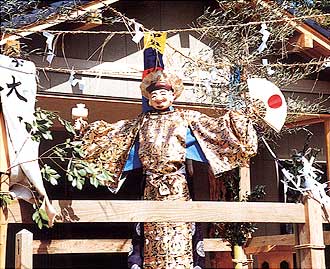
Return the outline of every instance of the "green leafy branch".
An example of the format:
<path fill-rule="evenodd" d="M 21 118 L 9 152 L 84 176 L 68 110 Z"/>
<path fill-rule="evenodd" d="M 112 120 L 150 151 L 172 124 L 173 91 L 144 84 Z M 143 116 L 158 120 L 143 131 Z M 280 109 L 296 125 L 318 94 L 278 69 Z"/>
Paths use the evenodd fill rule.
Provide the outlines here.
<path fill-rule="evenodd" d="M 266 194 L 265 190 L 265 186 L 258 185 L 252 190 L 250 194 L 245 194 L 241 199 L 239 194 L 240 192 L 239 184 L 240 180 L 237 169 L 225 173 L 221 176 L 219 180 L 223 181 L 225 188 L 225 192 L 222 198 L 227 201 L 253 202 L 264 198 Z M 214 223 L 215 227 L 215 236 L 220 237 L 228 241 L 232 246 L 236 245 L 243 246 L 251 235 L 253 233 L 258 229 L 255 223 L 247 222 L 242 222 L 240 223 Z"/>
<path fill-rule="evenodd" d="M 74 135 L 76 134 L 74 129 L 70 122 L 63 119 L 55 113 L 50 111 L 44 110 L 36 107 L 36 111 L 34 113 L 34 120 L 31 122 L 24 122 L 25 124 L 26 130 L 30 133 L 32 141 L 33 140 L 39 142 L 43 139 L 48 140 L 52 140 L 53 138 L 50 130 L 53 126 L 54 124 L 54 120 L 58 120 L 65 128 L 68 132 Z M 20 122 L 23 118 L 19 118 Z"/>
<path fill-rule="evenodd" d="M 58 144 L 49 149 L 41 155 L 39 159 L 42 166 L 41 171 L 43 179 L 49 182 L 53 185 L 58 185 L 58 181 L 61 177 L 57 170 L 45 163 L 44 160 L 51 160 L 54 165 L 65 173 L 72 186 L 80 190 L 82 189 L 87 177 L 93 186 L 98 187 L 100 184 L 99 180 L 111 179 L 111 175 L 104 169 L 86 161 L 80 160 L 84 157 L 84 153 L 81 147 L 81 142 L 73 140 L 76 135 L 76 133 L 71 123 L 63 119 L 53 112 L 37 108 L 34 114 L 35 117 L 32 123 L 25 122 L 26 129 L 30 134 L 32 140 L 40 142 L 42 139 L 49 140 L 53 139 L 50 128 L 54 125 L 54 120 L 58 120 L 65 128 L 66 130 L 73 138 L 69 138 L 63 143 Z M 63 162 L 68 162 L 67 169 L 63 168 Z"/>
<path fill-rule="evenodd" d="M 53 140 L 51 129 L 53 126 L 55 120 L 59 121 L 65 128 L 65 129 L 71 136 L 75 136 L 76 134 L 74 129 L 70 122 L 63 119 L 59 116 L 56 113 L 38 108 L 37 107 L 34 113 L 34 120 L 31 122 L 24 122 L 26 129 L 29 133 L 32 140 L 39 142 L 43 139 L 46 140 Z M 70 138 L 63 143 L 57 145 L 49 149 L 45 152 L 39 156 L 39 160 L 42 166 L 41 170 L 42 178 L 49 182 L 53 185 L 57 185 L 60 178 L 61 177 L 57 171 L 44 162 L 45 159 L 49 159 L 60 169 L 64 170 L 62 166 L 58 162 L 58 160 L 64 162 L 68 159 L 69 151 L 72 150 L 79 152 L 79 148 L 76 148 L 74 142 L 73 143 Z"/>
<path fill-rule="evenodd" d="M 24 122 L 26 129 L 29 133 L 32 140 L 39 142 L 42 140 L 53 140 L 53 137 L 51 129 L 54 125 L 54 121 L 56 120 L 62 125 L 68 133 L 70 137 L 63 142 L 52 147 L 44 152 L 39 156 L 39 160 L 41 168 L 41 174 L 43 179 L 53 185 L 58 185 L 61 178 L 59 171 L 62 171 L 72 186 L 82 191 L 82 189 L 86 181 L 95 187 L 102 185 L 107 181 L 112 181 L 112 175 L 103 167 L 83 160 L 85 154 L 82 148 L 82 141 L 75 141 L 76 133 L 71 123 L 63 119 L 55 113 L 53 112 L 37 108 L 34 114 L 34 118 L 32 122 Z M 40 200 L 36 198 L 35 193 L 30 189 L 33 194 L 35 202 L 33 206 L 35 210 L 32 216 L 33 221 L 36 222 L 39 228 L 48 227 L 48 217 L 45 211 L 41 206 Z M 44 162 L 47 160 L 51 161 L 53 165 Z"/>
<path fill-rule="evenodd" d="M 45 210 L 45 209 L 42 208 L 42 202 L 39 198 L 38 200 L 38 194 L 34 188 L 33 186 L 30 188 L 20 183 L 15 183 L 15 184 L 27 189 L 29 192 L 30 190 L 34 202 L 33 207 L 35 211 L 32 216 L 32 220 L 36 223 L 39 229 L 45 228 L 49 228 L 49 227 L 48 223 L 49 219 Z"/>
<path fill-rule="evenodd" d="M 77 187 L 80 191 L 81 190 L 86 180 L 89 179 L 90 184 L 97 188 L 100 185 L 112 178 L 113 175 L 108 172 L 107 170 L 92 163 L 86 161 L 80 160 L 73 160 L 71 163 L 70 169 L 68 169 L 68 179 L 72 184 L 73 187 Z"/>
<path fill-rule="evenodd" d="M 10 194 L 6 193 L 0 192 L 0 206 L 1 208 L 5 208 L 12 203 L 14 199 L 13 198 Z"/>
<path fill-rule="evenodd" d="M 53 147 L 44 153 L 40 157 L 42 162 L 46 159 L 51 160 L 56 166 L 64 172 L 68 180 L 72 186 L 82 191 L 82 189 L 86 181 L 88 182 L 96 188 L 100 185 L 104 185 L 104 182 L 108 181 L 112 181 L 112 175 L 102 165 L 98 165 L 84 160 L 85 154 L 81 147 L 82 143 L 79 141 L 71 141 L 71 139 L 67 139 L 64 143 L 59 144 Z M 58 172 L 47 164 L 43 164 L 43 166 L 41 170 L 43 178 L 44 179 L 49 182 L 53 185 L 57 185 L 58 181 L 61 177 Z M 63 169 L 63 163 L 68 161 L 67 167 Z"/>
<path fill-rule="evenodd" d="M 33 207 L 35 210 L 35 211 L 32 216 L 32 220 L 37 224 L 39 229 L 42 229 L 43 227 L 48 228 L 50 228 L 49 227 L 48 223 L 49 219 L 45 210 L 36 204 L 34 204 Z M 40 204 L 40 201 L 39 202 Z"/>

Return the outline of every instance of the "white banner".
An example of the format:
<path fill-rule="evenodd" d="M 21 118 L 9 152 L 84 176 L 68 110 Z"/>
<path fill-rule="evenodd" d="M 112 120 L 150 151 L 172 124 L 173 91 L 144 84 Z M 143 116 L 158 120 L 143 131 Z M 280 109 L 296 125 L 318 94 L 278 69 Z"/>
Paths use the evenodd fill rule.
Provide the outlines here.
<path fill-rule="evenodd" d="M 24 121 L 31 123 L 34 117 L 36 94 L 37 87 L 36 82 L 36 69 L 34 63 L 18 59 L 11 58 L 0 54 L 0 91 L 1 103 L 8 135 L 8 147 L 10 155 L 10 167 L 11 165 L 10 178 L 11 190 L 17 197 L 28 201 L 33 198 L 31 191 L 27 188 L 21 185 L 28 186 L 28 180 L 44 198 L 45 209 L 49 217 L 50 225 L 52 225 L 56 213 L 49 201 L 46 191 L 44 187 L 38 162 L 38 153 L 39 143 L 32 140 L 25 127 Z"/>

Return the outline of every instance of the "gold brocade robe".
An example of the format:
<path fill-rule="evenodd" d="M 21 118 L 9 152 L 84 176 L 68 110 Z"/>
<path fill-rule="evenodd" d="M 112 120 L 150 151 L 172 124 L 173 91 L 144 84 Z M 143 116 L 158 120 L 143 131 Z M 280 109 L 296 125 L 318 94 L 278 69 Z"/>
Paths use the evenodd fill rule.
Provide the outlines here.
<path fill-rule="evenodd" d="M 186 157 L 186 138 L 187 128 L 190 128 L 207 159 L 215 175 L 244 164 L 257 152 L 257 136 L 250 120 L 238 112 L 229 112 L 218 118 L 209 117 L 196 111 L 186 110 L 176 110 L 163 112 L 151 112 L 141 115 L 137 119 L 120 121 L 114 124 L 109 124 L 101 121 L 91 124 L 83 137 L 84 147 L 88 161 L 100 163 L 114 175 L 115 182 L 108 183 L 112 188 L 116 189 L 129 152 L 135 140 L 138 139 L 140 145 L 138 153 L 146 178 L 146 183 L 144 194 L 144 200 L 181 200 L 186 201 L 191 200 L 185 175 L 184 165 Z M 171 268 L 180 269 L 193 269 L 192 244 L 192 223 L 144 223 L 144 269 L 167 269 Z"/>

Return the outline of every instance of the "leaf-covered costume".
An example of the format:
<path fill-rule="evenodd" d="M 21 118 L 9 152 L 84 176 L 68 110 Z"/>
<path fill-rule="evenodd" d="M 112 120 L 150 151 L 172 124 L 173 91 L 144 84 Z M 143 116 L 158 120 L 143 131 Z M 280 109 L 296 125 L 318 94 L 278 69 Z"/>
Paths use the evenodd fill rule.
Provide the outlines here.
<path fill-rule="evenodd" d="M 215 175 L 244 164 L 257 152 L 257 136 L 250 120 L 238 112 L 230 111 L 218 118 L 211 118 L 199 112 L 190 110 L 174 110 L 162 112 L 148 112 L 133 120 L 124 120 L 113 124 L 109 124 L 102 121 L 96 122 L 90 125 L 83 138 L 86 160 L 104 165 L 114 176 L 114 182 L 109 183 L 112 188 L 116 188 L 130 150 L 136 139 L 139 143 L 138 155 L 146 177 L 146 182 L 144 193 L 144 200 L 182 200 L 186 201 L 191 200 L 185 175 L 186 145 L 187 128 L 191 130 Z M 144 223 L 144 269 L 178 268 L 187 269 L 193 268 L 192 245 L 192 223 Z"/>

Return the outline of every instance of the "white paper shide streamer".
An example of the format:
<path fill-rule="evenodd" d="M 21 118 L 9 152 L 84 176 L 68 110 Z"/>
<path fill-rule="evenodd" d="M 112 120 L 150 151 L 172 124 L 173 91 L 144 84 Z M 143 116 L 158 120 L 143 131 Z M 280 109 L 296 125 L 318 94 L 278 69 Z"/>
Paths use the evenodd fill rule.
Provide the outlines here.
<path fill-rule="evenodd" d="M 308 159 L 303 155 L 301 159 L 303 165 L 301 169 L 299 170 L 297 175 L 294 175 L 284 168 L 282 168 L 282 172 L 284 176 L 284 180 L 282 181 L 284 185 L 284 190 L 285 196 L 289 187 L 290 188 L 303 194 L 310 192 L 313 198 L 320 202 L 322 204 L 326 205 L 330 204 L 330 197 L 326 193 L 327 183 L 321 183 L 318 181 L 319 175 L 323 174 L 323 172 L 313 166 L 315 160 L 314 156 Z"/>
<path fill-rule="evenodd" d="M 212 84 L 217 84 L 228 85 L 229 83 L 229 76 L 230 76 L 228 71 L 223 69 L 218 69 L 214 67 L 207 71 L 201 70 L 194 71 L 191 76 L 193 79 L 195 84 L 200 83 L 201 83 L 205 86 L 207 94 L 212 92 Z"/>
<path fill-rule="evenodd" d="M 272 66 L 269 66 L 268 59 L 262 59 L 262 63 L 264 67 L 265 65 L 267 72 L 267 74 L 271 76 L 272 75 L 276 72 L 270 67 Z"/>
<path fill-rule="evenodd" d="M 294 175 L 287 169 L 281 165 L 281 171 L 284 177 L 281 181 L 283 184 L 284 198 L 284 202 L 287 202 L 287 194 L 289 189 L 299 192 L 303 195 L 310 193 L 313 198 L 319 202 L 324 205 L 330 205 L 330 196 L 327 195 L 326 191 L 328 187 L 328 183 L 319 183 L 320 177 L 324 172 L 320 170 L 314 166 L 315 158 L 313 155 L 308 159 L 307 154 L 304 156 L 300 156 L 299 159 L 302 164 L 301 168 Z M 275 154 L 270 147 L 264 137 L 260 139 L 262 139 L 267 148 L 269 152 L 278 165 L 278 159 Z M 279 165 L 276 166 L 278 169 Z"/>
<path fill-rule="evenodd" d="M 71 70 L 70 74 L 69 81 L 72 87 L 76 86 L 78 83 L 79 90 L 83 91 L 85 88 L 85 81 L 84 83 L 83 79 L 77 79 L 75 78 L 75 74 L 74 70 Z"/>
<path fill-rule="evenodd" d="M 321 66 L 325 69 L 326 68 L 330 68 L 330 57 L 326 58 L 323 65 Z"/>
<path fill-rule="evenodd" d="M 144 35 L 144 33 L 140 30 L 143 29 L 143 25 L 139 23 L 138 24 L 135 20 L 131 20 L 131 24 L 134 24 L 134 28 L 135 34 L 132 39 L 132 41 L 138 44 L 143 37 Z"/>
<path fill-rule="evenodd" d="M 261 30 L 259 32 L 263 35 L 262 38 L 262 42 L 258 48 L 257 51 L 260 53 L 266 49 L 267 48 L 267 44 L 266 44 L 268 39 L 270 35 L 270 33 L 267 29 L 267 26 L 264 22 L 261 26 Z"/>
<path fill-rule="evenodd" d="M 46 32 L 43 32 L 43 36 L 44 36 L 48 39 L 46 40 L 47 48 L 47 56 L 46 60 L 51 64 L 54 57 L 56 56 L 54 52 L 54 45 L 53 43 L 54 39 L 54 35 L 50 33 Z"/>
<path fill-rule="evenodd" d="M 56 212 L 49 200 L 46 191 L 44 187 L 38 162 L 38 154 L 39 143 L 32 140 L 25 127 L 25 122 L 31 123 L 34 118 L 34 112 L 36 97 L 36 70 L 35 65 L 31 62 L 18 59 L 14 59 L 0 54 L 0 89 L 1 103 L 8 136 L 8 146 L 10 158 L 10 167 L 11 165 L 10 177 L 11 191 L 14 196 L 29 201 L 34 200 L 31 191 L 27 186 L 33 185 L 43 198 L 43 202 L 42 206 L 46 211 L 49 218 L 49 225 L 52 226 Z"/>

